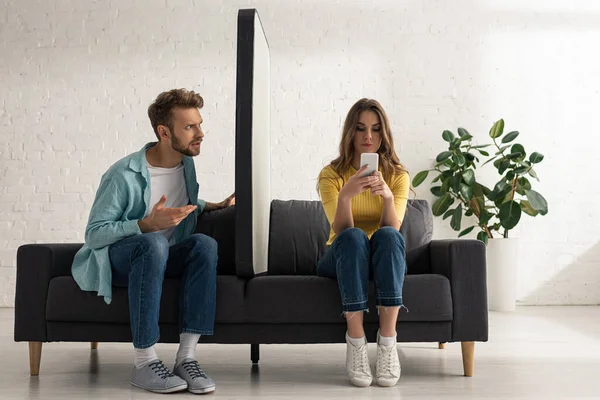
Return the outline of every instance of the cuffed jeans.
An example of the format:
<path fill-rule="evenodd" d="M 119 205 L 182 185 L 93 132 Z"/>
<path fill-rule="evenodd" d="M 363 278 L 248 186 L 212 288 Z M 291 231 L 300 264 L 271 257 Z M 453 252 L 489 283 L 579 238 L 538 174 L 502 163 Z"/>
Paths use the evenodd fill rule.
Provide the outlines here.
<path fill-rule="evenodd" d="M 370 278 L 374 279 L 376 292 L 376 305 L 385 307 L 402 306 L 402 290 L 406 271 L 405 252 L 405 241 L 399 231 L 391 227 L 382 227 L 373 234 L 370 240 L 364 231 L 358 228 L 349 228 L 339 234 L 319 261 L 317 267 L 317 275 L 337 279 L 344 312 L 367 311 L 368 290 Z"/>
<path fill-rule="evenodd" d="M 164 235 L 157 232 L 137 235 L 122 240 L 110 246 L 109 251 L 112 270 L 112 281 L 114 286 L 128 287 L 130 320 L 134 347 L 141 349 L 154 345 L 159 340 L 159 328 L 158 324 L 163 282 L 164 278 L 180 278 L 179 299 L 179 323 L 180 333 L 193 333 L 205 335 L 213 335 L 216 303 L 216 286 L 217 244 L 214 239 L 202 234 L 194 234 L 180 243 L 170 246 Z"/>

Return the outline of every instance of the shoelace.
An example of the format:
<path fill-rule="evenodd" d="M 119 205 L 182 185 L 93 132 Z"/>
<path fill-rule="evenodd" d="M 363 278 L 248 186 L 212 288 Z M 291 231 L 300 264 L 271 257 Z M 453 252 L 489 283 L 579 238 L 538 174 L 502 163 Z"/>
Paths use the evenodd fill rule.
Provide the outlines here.
<path fill-rule="evenodd" d="M 368 364 L 365 358 L 365 352 L 363 348 L 364 346 L 358 347 L 353 347 L 353 358 L 352 356 L 353 364 L 353 370 L 362 372 L 368 375 L 369 371 Z"/>
<path fill-rule="evenodd" d="M 194 378 L 200 377 L 206 379 L 208 378 L 206 374 L 204 372 L 200 367 L 199 363 L 196 361 L 190 361 L 182 364 L 183 367 L 193 380 Z"/>
<path fill-rule="evenodd" d="M 175 376 L 174 375 L 174 374 L 165 367 L 161 360 L 154 362 L 153 362 L 149 364 L 153 372 L 154 372 L 160 376 L 160 378 L 164 379 Z"/>
<path fill-rule="evenodd" d="M 390 348 L 381 346 L 381 350 L 384 354 L 383 357 L 378 357 L 379 367 L 379 371 L 388 374 L 392 374 L 392 364 L 394 364 L 394 360 L 393 353 L 396 349 L 395 346 Z"/>

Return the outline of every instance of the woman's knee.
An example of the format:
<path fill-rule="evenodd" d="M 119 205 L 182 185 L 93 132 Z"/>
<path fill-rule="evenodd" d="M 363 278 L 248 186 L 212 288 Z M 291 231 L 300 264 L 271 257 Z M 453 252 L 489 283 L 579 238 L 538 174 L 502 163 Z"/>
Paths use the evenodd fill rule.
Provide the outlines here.
<path fill-rule="evenodd" d="M 403 235 L 396 229 L 389 226 L 379 228 L 373 235 L 371 239 L 374 243 L 381 244 L 383 243 L 388 244 L 399 245 L 403 250 L 405 246 L 405 241 Z"/>
<path fill-rule="evenodd" d="M 362 229 L 358 228 L 347 228 L 338 235 L 339 242 L 349 243 L 358 245 L 363 244 L 368 244 L 368 237 L 366 233 Z"/>

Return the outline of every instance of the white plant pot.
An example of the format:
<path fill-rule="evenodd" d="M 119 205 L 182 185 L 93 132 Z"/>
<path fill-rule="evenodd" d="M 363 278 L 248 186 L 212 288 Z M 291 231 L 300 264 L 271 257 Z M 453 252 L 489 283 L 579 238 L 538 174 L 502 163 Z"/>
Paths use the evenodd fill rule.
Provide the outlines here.
<path fill-rule="evenodd" d="M 498 311 L 514 311 L 516 303 L 517 273 L 518 261 L 518 240 L 513 238 L 495 238 L 489 240 L 486 251 L 487 277 L 488 305 L 489 310 Z"/>

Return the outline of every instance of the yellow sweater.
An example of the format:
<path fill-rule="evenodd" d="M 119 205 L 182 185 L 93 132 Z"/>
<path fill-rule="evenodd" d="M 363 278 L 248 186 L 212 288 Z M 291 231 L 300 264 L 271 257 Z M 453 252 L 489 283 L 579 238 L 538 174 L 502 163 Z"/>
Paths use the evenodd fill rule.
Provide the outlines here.
<path fill-rule="evenodd" d="M 369 189 L 351 199 L 352 214 L 354 219 L 354 227 L 362 229 L 367 235 L 370 238 L 374 232 L 378 230 L 383 208 L 383 200 L 381 196 L 374 196 Z M 319 190 L 324 209 L 331 227 L 335 217 L 337 206 L 339 193 L 345 182 L 358 171 L 352 167 L 342 174 L 343 180 L 330 165 L 322 169 L 319 179 Z M 410 185 L 410 181 L 408 173 L 402 173 L 391 176 L 390 181 L 386 181 L 394 196 L 394 201 L 398 220 L 402 223 L 405 213 Z M 330 234 L 327 244 L 329 246 L 334 240 L 336 236 L 332 228 Z"/>

